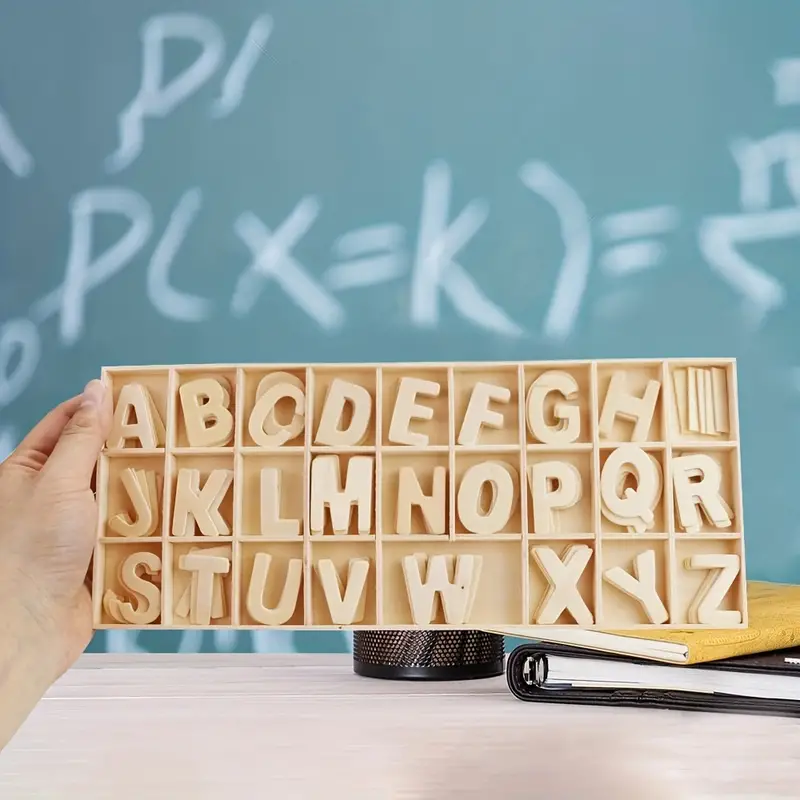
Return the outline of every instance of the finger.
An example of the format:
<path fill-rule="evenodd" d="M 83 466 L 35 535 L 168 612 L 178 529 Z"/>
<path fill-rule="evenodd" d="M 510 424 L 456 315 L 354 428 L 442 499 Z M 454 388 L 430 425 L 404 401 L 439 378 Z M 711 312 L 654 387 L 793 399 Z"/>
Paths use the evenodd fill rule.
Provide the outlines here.
<path fill-rule="evenodd" d="M 27 468 L 36 471 L 40 470 L 53 450 L 66 425 L 79 406 L 81 398 L 77 396 L 60 404 L 49 412 L 23 439 L 14 451 L 8 456 L 7 463 Z"/>
<path fill-rule="evenodd" d="M 43 476 L 77 488 L 89 488 L 98 456 L 110 431 L 112 418 L 111 397 L 102 382 L 94 380 L 87 384 L 78 407 L 64 428 L 42 472 Z"/>

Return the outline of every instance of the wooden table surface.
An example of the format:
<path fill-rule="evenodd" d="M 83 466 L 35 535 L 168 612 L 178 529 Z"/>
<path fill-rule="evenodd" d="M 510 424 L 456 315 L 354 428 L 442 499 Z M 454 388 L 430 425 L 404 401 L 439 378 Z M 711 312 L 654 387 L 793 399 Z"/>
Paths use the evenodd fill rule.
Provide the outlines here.
<path fill-rule="evenodd" d="M 145 800 L 149 798 L 200 800 L 384 799 L 421 798 L 433 800 L 560 798 L 795 798 L 800 796 L 800 720 L 655 711 L 529 705 L 512 698 L 502 678 L 451 684 L 396 683 L 360 678 L 352 673 L 350 656 L 188 655 L 87 655 L 54 686 L 0 758 L 0 796 L 5 800 Z"/>

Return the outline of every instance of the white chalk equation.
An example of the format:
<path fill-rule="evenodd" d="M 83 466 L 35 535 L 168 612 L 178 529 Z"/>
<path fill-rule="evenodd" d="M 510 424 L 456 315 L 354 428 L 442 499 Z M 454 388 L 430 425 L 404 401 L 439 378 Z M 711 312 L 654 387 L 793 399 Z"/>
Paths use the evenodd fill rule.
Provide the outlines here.
<path fill-rule="evenodd" d="M 145 143 L 145 124 L 147 120 L 164 119 L 202 87 L 224 67 L 226 41 L 222 29 L 208 17 L 190 13 L 157 15 L 147 20 L 141 29 L 142 49 L 142 73 L 139 91 L 118 117 L 119 147 L 106 161 L 108 171 L 114 173 L 129 167 L 142 153 Z M 263 14 L 253 21 L 237 54 L 227 66 L 221 80 L 221 92 L 210 107 L 210 115 L 214 118 L 223 118 L 233 113 L 242 102 L 250 75 L 264 52 L 273 28 L 273 19 Z M 192 63 L 168 83 L 164 83 L 164 58 L 167 42 L 187 39 L 200 46 L 200 52 Z"/>
<path fill-rule="evenodd" d="M 461 257 L 488 222 L 492 210 L 486 198 L 476 198 L 456 208 L 452 202 L 453 180 L 448 162 L 436 159 L 423 171 L 417 234 L 393 220 L 379 221 L 342 233 L 331 246 L 331 263 L 320 272 L 320 264 L 304 264 L 295 252 L 326 211 L 319 197 L 307 194 L 288 207 L 284 219 L 265 220 L 246 208 L 229 222 L 245 253 L 231 299 L 203 297 L 174 284 L 170 275 L 186 240 L 203 221 L 203 187 L 190 187 L 178 198 L 165 224 L 157 221 L 146 197 L 124 185 L 87 188 L 73 197 L 69 205 L 70 239 L 62 283 L 34 302 L 27 313 L 0 326 L 0 410 L 18 397 L 30 383 L 42 354 L 39 327 L 55 317 L 62 346 L 75 346 L 83 337 L 91 294 L 130 266 L 144 264 L 144 291 L 149 302 L 162 316 L 179 323 L 203 323 L 225 314 L 237 319 L 253 314 L 265 292 L 280 292 L 304 316 L 328 333 L 340 330 L 348 324 L 347 292 L 408 281 L 408 325 L 424 330 L 438 327 L 445 302 L 467 323 L 495 336 L 516 338 L 532 332 L 510 316 L 463 265 Z M 210 17 L 182 13 L 151 16 L 141 27 L 141 77 L 136 95 L 118 112 L 118 146 L 103 162 L 112 176 L 130 167 L 145 151 L 148 130 L 213 81 L 217 87 L 207 109 L 209 121 L 229 116 L 245 101 L 248 85 L 268 49 L 275 23 L 268 14 L 254 18 L 242 40 L 229 47 L 222 29 Z M 585 307 L 588 282 L 594 268 L 611 283 L 658 266 L 667 258 L 669 237 L 682 223 L 679 208 L 666 204 L 623 210 L 595 220 L 575 188 L 547 162 L 532 160 L 520 167 L 517 179 L 556 216 L 564 248 L 547 311 L 536 334 L 557 342 L 571 337 Z M 756 326 L 786 302 L 786 288 L 779 276 L 743 257 L 740 246 L 800 235 L 800 129 L 786 129 L 759 140 L 740 138 L 731 143 L 731 155 L 740 176 L 740 212 L 708 216 L 698 224 L 698 249 L 712 270 L 741 296 L 747 319 Z M 35 160 L 15 131 L 6 113 L 0 109 L 0 157 L 18 179 L 31 176 Z M 783 58 L 770 65 L 776 107 L 800 104 L 800 58 Z M 93 232 L 98 218 L 121 217 L 126 229 L 115 242 L 98 253 Z M 196 46 L 194 60 L 167 81 L 165 65 L 168 48 L 188 41 Z M 775 176 L 780 169 L 790 202 L 776 203 Z M 520 268 L 550 270 L 555 266 L 530 263 Z"/>
<path fill-rule="evenodd" d="M 438 326 L 443 301 L 447 299 L 462 318 L 492 334 L 521 337 L 525 331 L 485 294 L 457 258 L 485 224 L 489 206 L 485 200 L 474 200 L 455 213 L 451 209 L 452 180 L 448 164 L 437 160 L 424 173 L 419 230 L 413 256 L 406 248 L 407 229 L 395 223 L 378 224 L 349 231 L 333 242 L 330 267 L 319 276 L 293 252 L 310 233 L 323 210 L 319 197 L 303 196 L 282 220 L 269 224 L 252 211 L 242 211 L 229 225 L 241 244 L 243 256 L 236 285 L 227 307 L 219 308 L 218 298 L 205 298 L 177 288 L 171 280 L 171 268 L 202 210 L 203 190 L 195 186 L 180 197 L 163 228 L 158 228 L 151 206 L 143 195 L 127 187 L 95 187 L 82 191 L 70 201 L 70 243 L 62 283 L 32 304 L 27 316 L 13 321 L 10 330 L 0 329 L 0 407 L 6 394 L 16 394 L 3 382 L 2 355 L 15 345 L 30 351 L 19 363 L 27 364 L 37 350 L 32 344 L 38 326 L 56 317 L 61 345 L 77 345 L 85 332 L 87 305 L 92 292 L 138 261 L 146 246 L 153 246 L 145 268 L 145 290 L 150 303 L 165 317 L 176 322 L 205 322 L 222 312 L 239 319 L 253 312 L 264 292 L 277 290 L 323 331 L 338 331 L 348 322 L 342 293 L 351 288 L 381 285 L 407 276 L 411 283 L 410 324 L 423 328 Z M 125 232 L 105 250 L 98 251 L 94 237 L 95 221 L 109 215 L 123 219 Z"/>
<path fill-rule="evenodd" d="M 346 291 L 407 280 L 410 286 L 408 325 L 419 328 L 436 328 L 443 303 L 448 302 L 464 321 L 490 334 L 512 338 L 526 335 L 526 330 L 491 299 L 458 258 L 480 232 L 491 212 L 488 202 L 478 198 L 452 211 L 452 176 L 447 162 L 432 162 L 423 174 L 419 224 L 414 242 L 403 225 L 387 222 L 349 230 L 332 243 L 330 265 L 319 275 L 293 253 L 324 211 L 319 197 L 303 196 L 282 220 L 268 224 L 252 211 L 244 211 L 229 224 L 243 246 L 238 277 L 230 301 L 197 295 L 172 283 L 171 269 L 202 213 L 203 191 L 197 186 L 186 191 L 178 200 L 166 223 L 159 228 L 148 200 L 127 187 L 90 188 L 76 195 L 70 204 L 70 242 L 62 283 L 32 304 L 26 316 L 8 320 L 0 329 L 0 409 L 19 397 L 33 377 L 41 355 L 39 327 L 55 317 L 62 346 L 75 346 L 84 335 L 91 294 L 124 270 L 145 263 L 144 292 L 157 312 L 176 323 L 203 323 L 225 314 L 238 319 L 254 313 L 264 292 L 278 291 L 323 331 L 335 332 L 347 325 Z M 550 341 L 564 341 L 572 335 L 585 306 L 587 282 L 595 265 L 611 282 L 660 265 L 668 255 L 667 239 L 680 225 L 680 210 L 668 204 L 624 211 L 593 219 L 577 192 L 547 163 L 533 160 L 520 167 L 519 180 L 558 218 L 564 251 L 541 332 Z M 770 170 L 782 152 L 787 184 L 796 198 L 800 131 L 797 138 L 781 134 L 766 142 L 738 143 L 734 149 L 742 176 L 742 214 L 707 218 L 700 225 L 700 247 L 711 267 L 743 297 L 750 317 L 758 321 L 785 302 L 786 292 L 779 278 L 742 259 L 735 245 L 800 235 L 800 205 L 769 209 Z M 110 215 L 120 217 L 127 223 L 120 238 L 99 252 L 93 237 L 96 219 Z M 605 248 L 595 260 L 593 237 Z"/>
<path fill-rule="evenodd" d="M 144 264 L 143 290 L 150 303 L 162 316 L 177 323 L 204 323 L 224 315 L 240 319 L 255 312 L 264 293 L 277 291 L 295 307 L 298 314 L 328 333 L 341 330 L 348 323 L 347 291 L 408 281 L 408 325 L 420 329 L 436 329 L 446 302 L 469 325 L 498 337 L 519 338 L 530 332 L 493 300 L 460 260 L 491 216 L 489 202 L 480 197 L 454 208 L 452 171 L 446 161 L 433 161 L 422 176 L 419 221 L 416 234 L 396 222 L 382 222 L 346 231 L 331 244 L 330 262 L 321 273 L 294 253 L 325 210 L 317 196 L 301 197 L 282 220 L 266 221 L 248 209 L 230 220 L 230 229 L 241 243 L 242 258 L 231 298 L 202 297 L 174 284 L 171 270 L 193 228 L 201 223 L 204 190 L 195 186 L 182 194 L 163 226 L 157 223 L 151 205 L 143 195 L 127 187 L 92 187 L 77 194 L 69 204 L 70 239 L 62 283 L 31 304 L 27 315 L 12 319 L 0 326 L 0 409 L 23 393 L 33 377 L 42 354 L 40 327 L 55 318 L 60 343 L 67 348 L 79 344 L 85 332 L 92 294 L 127 269 Z M 577 192 L 548 164 L 532 160 L 520 168 L 519 178 L 535 197 L 550 206 L 559 220 L 565 251 L 541 333 L 548 339 L 561 342 L 572 335 L 586 301 L 585 290 L 592 267 L 592 221 Z M 609 245 L 599 264 L 612 278 L 656 266 L 667 251 L 658 239 L 677 225 L 677 212 L 668 206 L 612 214 L 599 222 L 602 237 Z M 122 234 L 103 250 L 93 236 L 98 219 L 111 216 L 122 220 Z"/>
<path fill-rule="evenodd" d="M 69 246 L 62 282 L 32 304 L 27 313 L 0 326 L 0 410 L 19 396 L 31 381 L 42 354 L 39 327 L 55 317 L 62 346 L 76 346 L 83 336 L 92 293 L 124 270 L 144 264 L 144 293 L 156 312 L 177 323 L 205 323 L 224 314 L 237 319 L 253 314 L 265 292 L 280 292 L 306 318 L 328 333 L 340 330 L 348 324 L 347 295 L 348 291 L 408 281 L 408 325 L 421 329 L 437 328 L 445 302 L 468 324 L 495 336 L 516 338 L 532 332 L 508 314 L 464 266 L 461 257 L 488 222 L 492 208 L 484 197 L 453 207 L 453 177 L 447 161 L 435 160 L 423 171 L 417 233 L 394 221 L 378 221 L 343 233 L 333 242 L 328 267 L 302 262 L 296 251 L 326 211 L 317 195 L 300 197 L 281 219 L 265 220 L 245 208 L 228 225 L 243 247 L 235 289 L 229 300 L 201 296 L 174 284 L 170 274 L 186 240 L 203 221 L 203 187 L 190 187 L 178 198 L 166 222 L 158 223 L 146 197 L 125 185 L 87 188 L 73 197 L 69 206 L 70 228 Z M 660 265 L 667 257 L 669 236 L 682 224 L 679 208 L 666 204 L 627 209 L 596 220 L 575 188 L 547 162 L 532 160 L 520 166 L 517 177 L 540 206 L 548 207 L 558 223 L 564 249 L 547 310 L 536 335 L 562 342 L 572 335 L 585 307 L 588 282 L 594 268 L 611 283 Z M 119 114 L 119 147 L 104 162 L 110 174 L 124 170 L 144 153 L 146 120 L 163 119 L 218 74 L 220 90 L 209 110 L 212 119 L 231 114 L 244 102 L 248 81 L 266 49 L 274 27 L 270 16 L 256 17 L 231 61 L 225 59 L 226 44 L 221 29 L 209 19 L 188 13 L 153 17 L 142 26 L 142 73 L 139 91 Z M 698 227 L 698 247 L 710 268 L 741 297 L 748 320 L 756 326 L 786 302 L 786 288 L 779 276 L 743 257 L 740 246 L 800 235 L 800 129 L 786 129 L 759 140 L 735 139 L 730 152 L 740 177 L 739 212 L 703 218 Z M 27 177 L 34 161 L 0 111 L 0 152 L 15 176 Z M 800 94 L 800 59 L 783 59 L 772 65 L 776 106 L 791 105 Z M 200 47 L 193 63 L 164 84 L 164 54 L 169 42 L 190 38 Z M 93 233 L 97 219 L 110 216 L 122 218 L 125 232 L 99 253 Z M 781 175 L 787 201 L 776 202 L 775 177 Z M 553 266 L 530 263 L 520 268 L 553 270 Z"/>

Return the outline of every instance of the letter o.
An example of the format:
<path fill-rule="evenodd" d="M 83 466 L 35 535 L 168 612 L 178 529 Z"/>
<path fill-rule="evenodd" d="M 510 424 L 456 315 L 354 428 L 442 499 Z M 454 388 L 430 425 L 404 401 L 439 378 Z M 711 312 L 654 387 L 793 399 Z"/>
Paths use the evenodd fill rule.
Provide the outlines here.
<path fill-rule="evenodd" d="M 462 524 L 469 532 L 477 534 L 493 534 L 502 531 L 506 526 L 514 510 L 517 497 L 518 476 L 515 470 L 507 463 L 486 461 L 476 464 L 467 469 L 460 482 L 457 498 L 457 509 Z M 491 506 L 485 513 L 480 505 L 480 498 L 485 483 L 491 484 L 493 494 Z"/>

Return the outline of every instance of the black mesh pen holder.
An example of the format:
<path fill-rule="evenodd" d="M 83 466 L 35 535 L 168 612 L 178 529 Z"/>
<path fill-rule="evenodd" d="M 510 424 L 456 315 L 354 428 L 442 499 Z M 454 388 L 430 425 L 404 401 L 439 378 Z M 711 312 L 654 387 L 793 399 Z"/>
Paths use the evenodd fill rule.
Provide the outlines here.
<path fill-rule="evenodd" d="M 355 674 L 367 677 L 398 680 L 413 680 L 450 681 L 494 677 L 504 673 L 504 638 L 500 635 L 473 630 L 369 631 L 354 631 L 353 638 L 353 663 Z"/>

